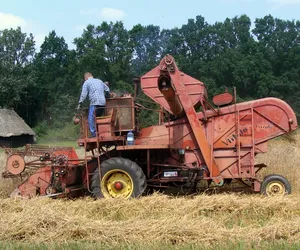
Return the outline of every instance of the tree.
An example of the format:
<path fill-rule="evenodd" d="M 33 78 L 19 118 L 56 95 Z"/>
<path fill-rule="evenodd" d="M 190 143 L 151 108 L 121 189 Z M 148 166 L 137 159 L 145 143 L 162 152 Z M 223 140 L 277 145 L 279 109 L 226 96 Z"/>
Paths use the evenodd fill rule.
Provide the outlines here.
<path fill-rule="evenodd" d="M 151 69 L 156 66 L 159 61 L 161 55 L 160 38 L 161 38 L 160 33 L 160 27 L 152 25 L 144 26 L 138 24 L 132 28 L 129 32 L 131 44 L 133 48 L 132 63 L 132 69 L 135 75 L 138 76 L 144 74 Z"/>
<path fill-rule="evenodd" d="M 37 83 L 38 85 L 37 90 L 39 105 L 39 109 L 42 119 L 51 119 L 64 121 L 70 118 L 70 111 L 75 104 L 74 91 L 75 79 L 69 71 L 70 64 L 73 64 L 75 58 L 69 50 L 64 38 L 57 36 L 55 31 L 51 31 L 41 46 L 40 52 L 36 55 L 35 62 L 35 69 L 37 77 Z"/>
<path fill-rule="evenodd" d="M 131 68 L 130 68 L 133 49 L 130 44 L 128 31 L 124 27 L 122 22 L 111 23 L 103 22 L 100 26 L 88 25 L 80 38 L 76 38 L 74 42 L 77 48 L 76 50 L 80 66 L 82 72 L 90 71 L 93 75 L 101 78 L 102 80 L 109 81 L 112 88 L 118 86 L 118 81 L 126 82 L 130 82 L 132 77 Z"/>
<path fill-rule="evenodd" d="M 146 26 L 136 25 L 130 30 L 126 30 L 122 22 L 109 23 L 104 22 L 99 25 L 88 25 L 80 37 L 74 39 L 76 50 L 69 50 L 64 38 L 56 35 L 55 31 L 50 32 L 41 47 L 39 53 L 35 54 L 34 39 L 31 34 L 27 36 L 20 28 L 0 31 L 0 106 L 13 108 L 32 125 L 38 122 L 52 117 L 53 120 L 68 121 L 78 100 L 83 80 L 83 74 L 88 71 L 98 78 L 110 82 L 110 88 L 120 94 L 126 92 L 132 92 L 133 88 L 131 82 L 133 76 L 140 76 L 155 67 L 163 56 L 170 54 L 174 56 L 180 70 L 204 82 L 208 88 L 209 95 L 213 95 L 224 91 L 225 87 L 232 88 L 236 86 L 239 100 L 247 100 L 273 96 L 286 100 L 300 114 L 300 21 L 281 20 L 270 15 L 255 20 L 255 26 L 251 32 L 251 20 L 247 15 L 242 15 L 231 18 L 227 18 L 222 22 L 210 24 L 202 16 L 198 16 L 177 28 L 161 30 L 159 26 L 150 25 Z M 154 118 L 146 112 L 142 116 L 146 122 L 151 122 Z"/>
<path fill-rule="evenodd" d="M 30 113 L 31 107 L 33 107 L 35 103 L 33 90 L 36 85 L 36 79 L 33 71 L 32 70 L 32 62 L 35 52 L 35 42 L 31 33 L 29 36 L 21 31 L 21 27 L 16 29 L 6 29 L 0 32 L 0 106 L 8 108 L 13 108 L 29 123 L 33 122 Z"/>
<path fill-rule="evenodd" d="M 271 71 L 264 77 L 265 81 L 261 80 L 260 84 L 267 90 L 268 95 L 277 96 L 287 101 L 295 108 L 300 111 L 299 108 L 300 78 L 300 43 L 299 45 L 300 37 L 300 21 L 287 21 L 272 17 L 271 14 L 262 18 L 256 19 L 253 32 L 259 43 L 259 50 L 264 54 L 264 58 L 269 61 L 272 67 Z"/>

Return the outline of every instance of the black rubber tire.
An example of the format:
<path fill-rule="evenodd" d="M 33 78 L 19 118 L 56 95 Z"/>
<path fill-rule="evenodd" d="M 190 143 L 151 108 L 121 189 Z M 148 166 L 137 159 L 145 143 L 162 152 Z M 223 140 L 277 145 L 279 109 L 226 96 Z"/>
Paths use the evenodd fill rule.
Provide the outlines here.
<path fill-rule="evenodd" d="M 134 162 L 128 159 L 118 157 L 114 157 L 106 160 L 102 162 L 101 167 L 101 179 L 109 171 L 116 169 L 124 170 L 131 178 L 133 182 L 133 192 L 129 198 L 134 198 L 139 197 L 143 193 L 146 188 L 147 184 L 146 176 L 140 167 Z M 100 187 L 99 168 L 96 168 L 93 175 L 91 179 L 91 183 L 90 187 L 93 197 L 98 198 L 102 198 L 104 197 Z"/>
<path fill-rule="evenodd" d="M 267 191 L 267 187 L 270 183 L 274 181 L 281 182 L 284 186 L 285 190 L 285 194 L 291 194 L 291 186 L 287 179 L 284 177 L 280 175 L 277 175 L 273 174 L 265 177 L 261 185 L 260 192 L 260 193 L 265 195 L 268 196 Z"/>

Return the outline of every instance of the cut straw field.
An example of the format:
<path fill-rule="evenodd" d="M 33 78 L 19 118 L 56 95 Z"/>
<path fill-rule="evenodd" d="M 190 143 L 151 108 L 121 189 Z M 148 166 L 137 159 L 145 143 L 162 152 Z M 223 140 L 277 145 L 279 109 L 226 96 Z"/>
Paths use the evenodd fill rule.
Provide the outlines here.
<path fill-rule="evenodd" d="M 58 200 L 46 198 L 22 199 L 15 199 L 7 198 L 8 193 L 13 190 L 15 184 L 10 180 L 0 180 L 0 249 L 7 249 L 153 249 L 256 249 L 260 248 L 269 249 L 300 249 L 300 186 L 298 182 L 300 175 L 299 169 L 300 161 L 300 134 L 296 133 L 291 136 L 270 143 L 269 153 L 258 157 L 257 162 L 265 162 L 269 167 L 264 170 L 264 174 L 276 173 L 281 174 L 288 178 L 292 186 L 293 194 L 285 197 L 264 197 L 260 195 L 232 194 L 204 195 L 174 197 L 161 194 L 156 194 L 137 199 L 127 200 L 120 199 L 94 200 L 90 198 L 71 200 Z M 0 166 L 4 166 L 5 157 L 2 152 Z"/>

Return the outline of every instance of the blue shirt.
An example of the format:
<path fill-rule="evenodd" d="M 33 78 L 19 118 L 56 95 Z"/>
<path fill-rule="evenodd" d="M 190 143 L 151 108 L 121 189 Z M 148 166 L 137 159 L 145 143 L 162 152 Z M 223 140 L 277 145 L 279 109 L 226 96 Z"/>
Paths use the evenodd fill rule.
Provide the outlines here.
<path fill-rule="evenodd" d="M 92 105 L 96 105 L 105 106 L 106 104 L 105 92 L 109 92 L 110 91 L 109 87 L 100 80 L 98 79 L 93 78 L 89 78 L 89 79 L 85 81 L 83 85 L 81 94 L 80 98 L 79 103 L 82 103 L 86 98 L 88 96 L 90 102 L 90 106 Z"/>

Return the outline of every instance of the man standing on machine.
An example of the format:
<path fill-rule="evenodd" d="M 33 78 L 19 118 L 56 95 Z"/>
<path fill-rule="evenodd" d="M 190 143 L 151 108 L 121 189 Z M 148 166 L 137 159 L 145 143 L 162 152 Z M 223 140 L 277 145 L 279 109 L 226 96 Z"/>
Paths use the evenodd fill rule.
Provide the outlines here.
<path fill-rule="evenodd" d="M 78 107 L 77 108 L 78 110 L 81 109 L 83 101 L 85 100 L 87 96 L 88 96 L 90 103 L 88 118 L 89 127 L 91 134 L 92 137 L 96 137 L 95 121 L 95 115 L 97 116 L 96 117 L 103 116 L 105 112 L 106 101 L 106 97 L 110 97 L 110 90 L 108 86 L 102 81 L 98 79 L 93 78 L 93 75 L 88 72 L 84 74 L 84 81 Z"/>

